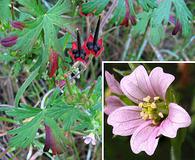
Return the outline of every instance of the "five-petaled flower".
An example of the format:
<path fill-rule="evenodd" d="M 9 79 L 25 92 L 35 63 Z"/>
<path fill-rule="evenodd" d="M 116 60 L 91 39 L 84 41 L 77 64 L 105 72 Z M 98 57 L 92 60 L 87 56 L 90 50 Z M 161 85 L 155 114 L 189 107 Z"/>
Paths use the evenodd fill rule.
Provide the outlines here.
<path fill-rule="evenodd" d="M 173 75 L 164 72 L 161 67 L 157 67 L 153 69 L 149 75 L 143 66 L 138 66 L 130 75 L 123 77 L 120 83 L 115 80 L 113 76 L 106 72 L 106 78 L 108 85 L 114 93 L 119 95 L 123 94 L 126 96 L 137 105 L 129 106 L 124 103 L 116 96 L 111 96 L 106 99 L 107 105 L 105 109 L 105 113 L 108 114 L 108 118 L 107 123 L 113 126 L 113 134 L 118 135 L 124 136 L 128 136 L 132 135 L 130 142 L 132 150 L 136 154 L 144 150 L 149 156 L 153 154 L 157 146 L 160 136 L 163 135 L 167 137 L 172 138 L 176 137 L 177 131 L 180 128 L 188 127 L 191 123 L 191 119 L 187 112 L 183 108 L 177 104 L 172 102 L 168 102 L 166 98 L 166 93 L 168 88 L 175 78 Z"/>
<path fill-rule="evenodd" d="M 91 142 L 92 145 L 96 145 L 96 141 L 95 136 L 93 133 L 91 133 L 88 135 L 83 137 L 85 145 L 86 144 L 90 144 Z"/>
<path fill-rule="evenodd" d="M 91 53 L 92 54 L 96 57 L 98 57 L 104 50 L 103 43 L 103 39 L 101 38 L 102 39 L 98 39 L 99 31 L 100 23 L 101 19 L 100 15 L 99 18 L 95 32 L 94 37 L 93 36 L 91 33 L 90 35 L 86 41 L 84 43 L 84 49 L 85 49 L 87 53 Z"/>

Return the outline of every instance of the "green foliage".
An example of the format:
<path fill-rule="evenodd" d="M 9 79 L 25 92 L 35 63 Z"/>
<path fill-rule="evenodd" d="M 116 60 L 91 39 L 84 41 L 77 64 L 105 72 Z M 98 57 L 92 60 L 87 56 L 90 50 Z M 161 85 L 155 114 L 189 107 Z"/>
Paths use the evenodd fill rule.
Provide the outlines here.
<path fill-rule="evenodd" d="M 16 117 L 16 120 L 22 120 L 28 118 L 34 117 L 35 116 L 42 111 L 40 110 L 42 109 L 36 108 L 34 108 L 27 105 L 21 104 L 20 107 L 16 108 L 12 108 L 8 110 L 7 110 L 6 114 L 13 117 Z"/>
<path fill-rule="evenodd" d="M 82 11 L 84 14 L 93 13 L 96 15 L 99 15 L 105 8 L 109 2 L 111 0 L 92 0 L 86 3 L 82 4 Z"/>
<path fill-rule="evenodd" d="M 31 144 L 36 134 L 44 115 L 43 112 L 41 112 L 34 117 L 33 118 L 30 122 L 25 123 L 20 127 L 9 131 L 8 133 L 11 134 L 15 135 L 10 141 L 10 145 L 16 147 L 20 147 L 24 148 Z"/>
<path fill-rule="evenodd" d="M 159 44 L 162 39 L 164 39 L 164 25 L 167 25 L 169 21 L 169 18 L 172 13 L 173 16 L 172 10 L 175 11 L 176 20 L 177 20 L 181 23 L 182 27 L 182 32 L 184 36 L 188 36 L 190 32 L 191 29 L 190 24 L 190 20 L 192 20 L 192 15 L 185 3 L 184 0 L 169 0 L 157 2 L 159 3 L 158 5 L 156 0 L 138 0 L 137 3 L 141 7 L 143 8 L 143 12 L 136 14 L 138 15 L 135 14 L 133 1 L 129 0 L 130 9 L 131 15 L 135 15 L 136 15 L 137 20 L 138 20 L 136 26 L 133 26 L 133 35 L 144 34 L 147 30 L 149 27 L 150 31 L 149 36 L 149 40 L 155 45 Z M 112 14 L 112 18 L 111 18 L 110 22 L 115 24 L 120 25 L 124 18 L 125 18 L 126 10 L 125 0 L 120 0 L 117 5 Z M 109 2 L 106 3 L 92 0 L 82 5 L 82 11 L 85 13 L 90 13 L 94 12 L 94 10 L 98 8 L 98 12 L 94 14 L 99 14 L 104 10 L 108 3 Z M 102 4 L 101 3 L 105 5 L 104 7 L 100 8 L 97 6 Z"/>
<path fill-rule="evenodd" d="M 0 0 L 0 18 L 5 24 L 6 22 L 7 21 L 11 19 L 11 12 L 9 7 L 10 3 L 10 0 Z"/>
<path fill-rule="evenodd" d="M 25 54 L 31 52 L 32 49 L 35 44 L 38 43 L 39 38 L 41 36 L 42 30 L 44 34 L 43 39 L 44 44 L 49 52 L 50 47 L 58 51 L 62 51 L 62 47 L 61 49 L 58 44 L 59 44 L 58 40 L 57 35 L 59 28 L 68 27 L 69 23 L 70 25 L 70 21 L 66 18 L 62 17 L 62 14 L 69 13 L 71 9 L 70 2 L 67 0 L 61 0 L 54 6 L 52 8 L 45 12 L 40 8 L 42 7 L 36 7 L 39 6 L 34 0 L 32 4 L 37 4 L 35 5 L 28 5 L 32 2 L 30 1 L 32 0 L 26 1 L 21 0 L 20 3 L 27 7 L 27 10 L 33 13 L 35 12 L 37 17 L 33 20 L 29 21 L 26 22 L 26 26 L 24 30 L 15 33 L 19 35 L 19 40 L 18 40 L 16 45 L 12 48 L 15 50 L 21 50 L 20 54 L 24 53 Z"/>
<path fill-rule="evenodd" d="M 39 71 L 39 66 L 38 68 L 31 73 L 31 74 L 26 80 L 23 84 L 19 89 L 16 95 L 15 100 L 15 105 L 18 106 L 19 101 L 21 97 L 27 88 L 37 76 Z"/>

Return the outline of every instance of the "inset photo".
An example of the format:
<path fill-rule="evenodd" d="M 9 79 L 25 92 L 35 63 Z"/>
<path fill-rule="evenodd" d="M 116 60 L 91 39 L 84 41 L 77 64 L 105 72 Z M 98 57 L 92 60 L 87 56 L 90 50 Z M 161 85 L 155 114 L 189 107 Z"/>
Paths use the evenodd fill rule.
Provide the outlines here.
<path fill-rule="evenodd" d="M 103 62 L 104 88 L 104 160 L 156 160 L 193 160 L 195 157 L 195 143 L 194 145 L 195 137 L 195 63 L 157 63 L 153 63 L 111 62 Z"/>

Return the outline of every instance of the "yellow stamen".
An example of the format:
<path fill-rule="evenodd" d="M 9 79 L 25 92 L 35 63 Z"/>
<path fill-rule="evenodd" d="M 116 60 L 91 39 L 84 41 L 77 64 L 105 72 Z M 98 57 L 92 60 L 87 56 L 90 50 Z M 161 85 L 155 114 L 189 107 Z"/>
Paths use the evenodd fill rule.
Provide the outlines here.
<path fill-rule="evenodd" d="M 160 97 L 154 97 L 154 101 L 156 101 L 160 99 Z"/>
<path fill-rule="evenodd" d="M 143 107 L 143 103 L 141 103 L 143 102 L 139 103 L 138 107 L 139 105 L 139 107 Z"/>
<path fill-rule="evenodd" d="M 144 117 L 145 113 L 144 115 L 144 112 L 140 112 L 140 116 L 143 117 Z"/>
<path fill-rule="evenodd" d="M 148 114 L 146 112 L 143 117 L 142 118 L 142 119 L 147 120 L 148 118 Z"/>
<path fill-rule="evenodd" d="M 164 116 L 162 112 L 159 112 L 158 115 L 162 118 L 164 118 Z"/>
<path fill-rule="evenodd" d="M 151 104 L 151 108 L 155 109 L 156 108 L 158 107 L 156 105 L 153 101 Z"/>
<path fill-rule="evenodd" d="M 144 98 L 143 99 L 144 102 L 149 102 L 151 98 L 152 97 L 148 96 Z"/>

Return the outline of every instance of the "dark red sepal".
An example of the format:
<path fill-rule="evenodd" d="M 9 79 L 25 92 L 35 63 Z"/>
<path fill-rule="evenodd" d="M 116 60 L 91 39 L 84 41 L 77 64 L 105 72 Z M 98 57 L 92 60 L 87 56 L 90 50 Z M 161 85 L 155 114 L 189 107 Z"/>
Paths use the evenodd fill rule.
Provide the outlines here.
<path fill-rule="evenodd" d="M 63 153 L 62 152 L 62 150 L 59 145 L 58 146 L 55 138 L 54 136 L 53 136 L 51 128 L 47 125 L 45 125 L 45 132 L 46 136 L 45 145 L 43 150 L 44 152 L 48 152 L 50 148 L 52 150 L 52 154 L 54 155 Z"/>
<path fill-rule="evenodd" d="M 52 50 L 51 51 L 49 59 L 49 76 L 50 78 L 54 77 L 56 72 L 58 68 L 58 53 Z"/>

